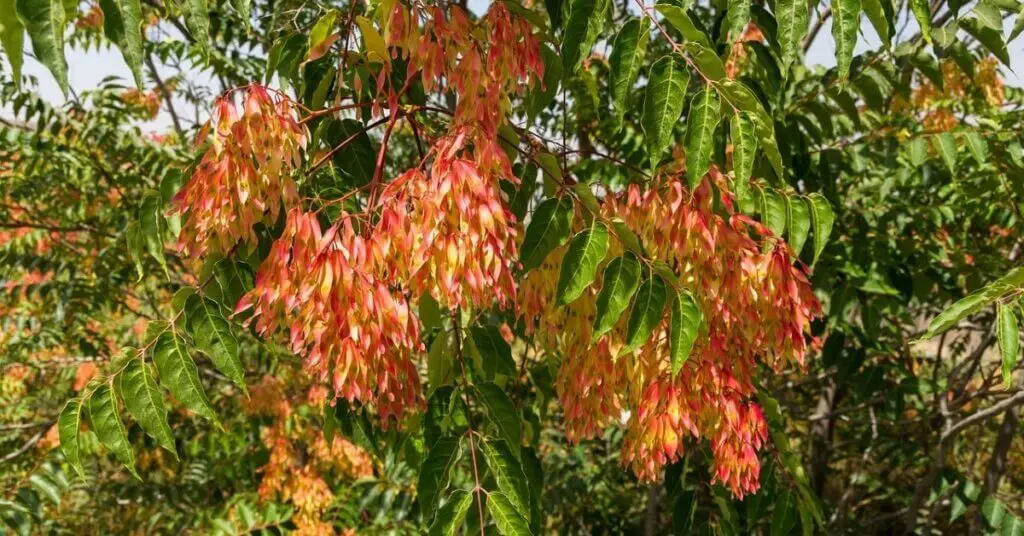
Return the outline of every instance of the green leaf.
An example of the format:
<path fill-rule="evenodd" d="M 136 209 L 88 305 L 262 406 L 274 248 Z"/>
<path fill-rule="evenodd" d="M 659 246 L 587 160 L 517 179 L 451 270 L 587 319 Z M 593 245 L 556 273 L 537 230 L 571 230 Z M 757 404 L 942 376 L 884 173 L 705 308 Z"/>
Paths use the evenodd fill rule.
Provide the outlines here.
<path fill-rule="evenodd" d="M 20 88 L 21 71 L 23 63 L 24 35 L 25 27 L 17 17 L 16 0 L 0 0 L 0 42 L 7 56 L 11 69 L 12 78 L 18 88 Z"/>
<path fill-rule="evenodd" d="M 920 340 L 924 340 L 934 337 L 954 326 L 961 320 L 990 304 L 1004 295 L 1024 285 L 1024 267 L 1017 267 L 1012 270 L 1002 277 L 952 304 L 930 322 Z"/>
<path fill-rule="evenodd" d="M 692 62 L 705 78 L 711 81 L 719 81 L 726 78 L 726 74 L 725 67 L 720 57 L 714 52 L 703 45 L 695 42 L 688 42 L 682 46 L 684 51 L 688 54 Z"/>
<path fill-rule="evenodd" d="M 809 196 L 808 200 L 811 216 L 811 224 L 813 232 L 814 255 L 812 265 L 816 263 L 821 253 L 824 249 L 826 245 L 834 223 L 835 216 L 832 208 L 829 202 L 820 194 L 814 193 Z"/>
<path fill-rule="evenodd" d="M 989 28 L 1001 33 L 1003 28 L 1002 21 L 1002 16 L 997 6 L 983 1 L 975 5 L 972 12 L 980 23 L 985 27 Z"/>
<path fill-rule="evenodd" d="M 420 298 L 418 306 L 418 316 L 426 330 L 443 327 L 443 321 L 440 307 L 436 300 L 428 293 L 424 293 Z"/>
<path fill-rule="evenodd" d="M 201 416 L 219 424 L 218 420 L 208 400 L 198 375 L 198 369 L 188 352 L 185 341 L 180 335 L 172 330 L 163 332 L 158 338 L 154 347 L 153 360 L 157 367 L 161 382 L 185 407 Z"/>
<path fill-rule="evenodd" d="M 1017 13 L 1015 21 L 1012 29 L 1010 34 L 1008 38 L 1008 42 L 1014 41 L 1024 30 L 1024 5 L 1021 5 L 1020 9 Z"/>
<path fill-rule="evenodd" d="M 1011 306 L 1000 303 L 997 307 L 997 338 L 1002 364 L 1002 374 L 1005 387 L 1009 388 L 1012 383 L 1012 372 L 1017 362 L 1019 351 L 1019 339 L 1020 335 L 1017 317 Z"/>
<path fill-rule="evenodd" d="M 83 407 L 79 399 L 75 398 L 68 400 L 57 418 L 58 435 L 60 440 L 60 446 L 66 460 L 82 478 L 86 475 L 81 461 L 81 452 L 79 442 L 79 433 Z"/>
<path fill-rule="evenodd" d="M 639 286 L 641 266 L 639 260 L 634 254 L 628 252 L 608 263 L 604 271 L 601 289 L 597 297 L 592 340 L 596 341 L 613 328 L 622 314 L 628 307 L 631 299 Z"/>
<path fill-rule="evenodd" d="M 145 240 L 142 234 L 140 225 L 138 221 L 132 221 L 125 229 L 125 235 L 126 243 L 129 254 L 132 259 L 138 274 L 138 281 L 142 280 L 145 274 L 142 258 L 143 251 L 145 247 Z"/>
<path fill-rule="evenodd" d="M 481 448 L 491 473 L 501 492 L 505 494 L 518 512 L 525 518 L 529 519 L 531 505 L 529 484 L 519 461 L 503 440 L 489 442 L 481 442 Z"/>
<path fill-rule="evenodd" d="M 979 166 L 983 166 L 987 163 L 989 155 L 988 145 L 985 139 L 979 134 L 976 132 L 970 131 L 963 134 L 967 146 L 973 157 Z"/>
<path fill-rule="evenodd" d="M 430 447 L 428 454 L 421 465 L 417 488 L 417 492 L 420 511 L 424 521 L 429 522 L 434 518 L 441 492 L 448 486 L 451 468 L 460 455 L 460 437 L 443 437 Z"/>
<path fill-rule="evenodd" d="M 535 87 L 529 96 L 528 108 L 530 121 L 553 102 L 557 94 L 563 75 L 562 61 L 558 54 L 546 43 L 542 43 L 540 47 L 541 57 L 545 66 L 543 82 L 540 87 Z"/>
<path fill-rule="evenodd" d="M 607 9 L 610 4 L 608 0 L 570 0 L 569 13 L 564 32 L 561 47 L 563 73 L 567 75 L 575 74 L 583 60 L 590 52 L 603 28 Z"/>
<path fill-rule="evenodd" d="M 614 107 L 614 116 L 616 124 L 621 126 L 625 111 L 629 108 L 628 103 L 629 93 L 636 81 L 645 56 L 650 36 L 650 23 L 648 17 L 642 19 L 632 18 L 626 22 L 616 36 L 612 46 L 612 52 L 609 59 L 609 85 L 611 92 L 611 100 Z"/>
<path fill-rule="evenodd" d="M 687 119 L 686 146 L 686 172 L 691 193 L 696 189 L 710 168 L 714 141 L 714 134 L 721 117 L 721 105 L 716 92 L 711 88 L 705 88 L 693 97 Z"/>
<path fill-rule="evenodd" d="M 778 23 L 778 39 L 781 52 L 781 66 L 784 77 L 790 68 L 802 46 L 802 41 L 808 29 L 809 17 L 808 1 L 802 0 L 778 0 L 775 5 L 776 16 Z"/>
<path fill-rule="evenodd" d="M 672 132 L 682 112 L 686 90 L 690 75 L 685 63 L 676 54 L 669 54 L 656 61 L 651 69 L 651 77 L 646 89 L 641 125 L 647 141 L 649 155 L 652 167 L 656 167 L 665 151 L 673 141 Z"/>
<path fill-rule="evenodd" d="M 65 10 L 61 0 L 16 0 L 16 11 L 19 19 L 27 31 L 32 44 L 33 55 L 45 66 L 50 70 L 65 96 L 68 92 L 68 68 L 64 52 L 64 31 L 67 23 Z"/>
<path fill-rule="evenodd" d="M 231 5 L 238 15 L 240 20 L 242 21 L 246 28 L 251 30 L 251 0 L 231 0 Z"/>
<path fill-rule="evenodd" d="M 590 228 L 583 231 L 576 235 L 570 243 L 562 264 L 556 291 L 557 302 L 561 305 L 567 305 L 579 298 L 586 289 L 593 282 L 598 266 L 607 254 L 609 234 L 607 227 L 596 219 Z"/>
<path fill-rule="evenodd" d="M 776 502 L 771 523 L 771 536 L 787 536 L 796 524 L 797 514 L 792 490 L 786 489 L 780 493 Z"/>
<path fill-rule="evenodd" d="M 734 41 L 740 38 L 745 30 L 750 20 L 750 16 L 751 0 L 728 0 L 728 11 L 727 15 L 729 32 L 730 39 Z"/>
<path fill-rule="evenodd" d="M 500 534 L 506 536 L 529 536 L 533 534 L 530 529 L 528 521 L 519 513 L 506 495 L 499 492 L 495 492 L 488 495 L 487 504 L 488 509 Z"/>
<path fill-rule="evenodd" d="M 670 344 L 671 372 L 673 377 L 679 372 L 689 357 L 699 329 L 703 321 L 703 315 L 699 306 L 691 294 L 686 291 L 681 291 L 676 293 L 671 306 L 670 333 Z"/>
<path fill-rule="evenodd" d="M 910 0 L 910 6 L 914 16 L 917 21 L 924 39 L 930 44 L 932 40 L 931 29 L 931 12 L 929 4 L 929 0 Z"/>
<path fill-rule="evenodd" d="M 791 196 L 786 196 L 787 210 L 787 216 L 788 242 L 795 256 L 799 256 L 809 234 L 811 225 L 811 207 L 802 197 L 798 197 L 794 200 Z"/>
<path fill-rule="evenodd" d="M 628 321 L 625 353 L 631 352 L 645 344 L 650 335 L 661 320 L 667 299 L 667 287 L 661 276 L 653 275 L 642 282 L 636 294 L 630 317 Z"/>
<path fill-rule="evenodd" d="M 933 136 L 933 146 L 943 161 L 949 169 L 951 173 L 955 173 L 956 169 L 958 152 L 955 139 L 951 133 L 946 132 Z"/>
<path fill-rule="evenodd" d="M 504 439 L 517 457 L 521 446 L 521 421 L 512 401 L 504 390 L 492 382 L 484 382 L 476 386 L 479 400 L 486 407 L 488 419 L 493 423 L 500 433 L 500 437 Z"/>
<path fill-rule="evenodd" d="M 241 297 L 252 288 L 254 283 L 251 269 L 246 263 L 236 261 L 232 259 L 220 259 L 213 267 L 212 278 L 206 286 L 206 297 L 219 303 L 232 312 Z"/>
<path fill-rule="evenodd" d="M 894 23 L 895 16 L 892 0 L 862 0 L 863 9 L 868 18 L 885 47 L 889 47 L 893 36 L 895 32 Z"/>
<path fill-rule="evenodd" d="M 115 455 L 118 460 L 125 465 L 136 478 L 140 478 L 135 468 L 135 459 L 132 447 L 128 440 L 125 427 L 120 417 L 117 401 L 114 391 L 106 384 L 101 384 L 87 401 L 87 411 L 90 427 L 94 431 L 105 448 Z"/>
<path fill-rule="evenodd" d="M 735 196 L 740 199 L 746 191 L 753 168 L 754 160 L 757 148 L 757 140 L 752 119 L 747 112 L 739 112 L 731 116 L 730 130 L 733 147 L 732 159 L 733 159 L 734 180 L 733 187 Z"/>
<path fill-rule="evenodd" d="M 667 3 L 659 3 L 654 6 L 675 29 L 679 31 L 686 41 L 697 43 L 708 49 L 714 49 L 713 44 L 706 34 L 700 30 L 689 16 L 684 8 L 679 6 Z"/>
<path fill-rule="evenodd" d="M 486 326 L 474 326 L 470 328 L 471 338 L 473 345 L 479 353 L 484 365 L 485 371 L 490 378 L 496 373 L 512 378 L 517 376 L 516 364 L 512 356 L 511 348 L 502 336 L 497 326 L 488 325 Z"/>
<path fill-rule="evenodd" d="M 442 329 L 435 337 L 430 346 L 427 358 L 427 368 L 429 385 L 432 390 L 444 385 L 450 385 L 454 379 L 453 372 L 453 357 L 449 350 L 448 336 L 447 332 Z"/>
<path fill-rule="evenodd" d="M 1001 32 L 985 26 L 979 20 L 972 18 L 960 19 L 960 26 L 969 34 L 978 40 L 984 47 L 1001 61 L 1005 66 L 1010 67 L 1010 57 L 1004 40 Z"/>
<path fill-rule="evenodd" d="M 163 201 L 159 192 L 151 190 L 145 193 L 141 202 L 139 224 L 147 251 L 160 265 L 164 270 L 165 274 L 169 275 L 166 260 L 164 254 L 164 245 L 168 232 L 167 223 L 163 213 Z"/>
<path fill-rule="evenodd" d="M 189 330 L 193 337 L 196 348 L 209 357 L 219 371 L 225 375 L 245 393 L 247 392 L 244 376 L 244 368 L 240 359 L 237 337 L 232 330 L 230 322 L 223 316 L 215 303 L 195 295 L 188 300 L 187 311 L 187 317 Z"/>
<path fill-rule="evenodd" d="M 786 229 L 787 217 L 787 209 L 786 202 L 780 194 L 774 190 L 765 188 L 763 191 L 763 199 L 764 205 L 762 213 L 762 221 L 776 236 L 781 238 Z"/>
<path fill-rule="evenodd" d="M 567 198 L 550 198 L 541 203 L 536 209 L 526 230 L 520 255 L 524 272 L 540 266 L 551 251 L 565 243 L 569 236 L 571 222 L 573 214 L 573 205 L 571 200 Z"/>
<path fill-rule="evenodd" d="M 612 225 L 612 229 L 616 237 L 624 248 L 629 251 L 639 255 L 643 253 L 643 249 L 637 236 L 623 219 L 614 216 L 610 221 Z"/>
<path fill-rule="evenodd" d="M 203 54 L 208 56 L 210 49 L 210 31 L 209 9 L 207 0 L 183 0 L 182 5 L 185 17 L 185 24 L 193 39 Z"/>
<path fill-rule="evenodd" d="M 754 125 L 754 129 L 759 145 L 768 159 L 777 175 L 782 179 L 783 171 L 782 159 L 775 136 L 774 123 L 761 102 L 749 88 L 741 82 L 730 79 L 724 79 L 715 83 L 721 96 L 735 109 L 749 113 Z"/>
<path fill-rule="evenodd" d="M 429 536 L 456 536 L 461 525 L 473 501 L 473 495 L 467 491 L 459 489 L 452 492 L 446 502 L 438 509 L 436 517 L 429 529 Z"/>
<path fill-rule="evenodd" d="M 143 89 L 142 67 L 143 55 L 142 10 L 139 0 L 99 0 L 99 4 L 103 12 L 103 22 L 104 32 L 107 38 L 118 46 L 126 63 L 131 71 L 137 86 Z"/>
<path fill-rule="evenodd" d="M 163 394 L 148 366 L 139 358 L 132 358 L 127 363 L 125 367 L 118 375 L 116 381 L 116 390 L 123 400 L 128 411 L 144 430 L 148 434 L 156 440 L 160 446 L 177 456 L 173 435 L 168 420 Z"/>
<path fill-rule="evenodd" d="M 832 34 L 834 38 L 838 70 L 840 79 L 844 80 L 848 77 L 860 23 L 861 0 L 837 0 L 832 3 Z"/>
<path fill-rule="evenodd" d="M 347 118 L 342 120 L 332 121 L 329 125 L 325 134 L 325 141 L 333 146 L 344 146 L 332 156 L 331 163 L 348 187 L 359 187 L 367 184 L 372 180 L 376 165 L 377 149 L 369 136 L 363 123 L 355 119 Z"/>

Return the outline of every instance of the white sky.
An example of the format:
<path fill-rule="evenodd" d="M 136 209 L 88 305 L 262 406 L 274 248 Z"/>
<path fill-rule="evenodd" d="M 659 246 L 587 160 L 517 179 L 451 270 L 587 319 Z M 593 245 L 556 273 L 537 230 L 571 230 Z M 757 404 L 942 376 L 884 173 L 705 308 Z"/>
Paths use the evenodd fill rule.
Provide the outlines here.
<path fill-rule="evenodd" d="M 114 48 L 84 51 L 68 48 L 67 53 L 69 68 L 69 84 L 77 91 L 97 87 L 105 77 L 118 76 L 126 86 L 133 86 L 130 73 L 118 50 Z M 38 93 L 45 99 L 56 106 L 63 103 L 64 99 L 52 76 L 43 66 L 26 55 L 24 73 L 36 77 L 38 81 Z M 831 35 L 831 21 L 827 21 L 805 58 L 807 65 L 835 66 L 834 45 Z M 1020 87 L 1024 73 L 1024 34 L 1009 45 L 1012 71 L 1003 67 L 1004 75 L 1008 83 Z M 862 16 L 860 36 L 854 54 L 878 48 L 879 40 L 870 23 Z M 142 126 L 145 131 L 160 132 L 171 128 L 170 116 L 162 109 L 158 119 Z M 483 0 L 471 0 L 470 7 L 475 11 L 488 4 Z M 160 65 L 161 76 L 165 78 L 174 72 Z M 1012 18 L 1007 20 L 1004 35 L 1008 35 L 1013 23 Z M 912 20 L 907 35 L 914 33 L 916 28 Z M 0 106 L 4 116 L 9 113 L 5 106 Z M 30 46 L 26 38 L 26 48 Z"/>

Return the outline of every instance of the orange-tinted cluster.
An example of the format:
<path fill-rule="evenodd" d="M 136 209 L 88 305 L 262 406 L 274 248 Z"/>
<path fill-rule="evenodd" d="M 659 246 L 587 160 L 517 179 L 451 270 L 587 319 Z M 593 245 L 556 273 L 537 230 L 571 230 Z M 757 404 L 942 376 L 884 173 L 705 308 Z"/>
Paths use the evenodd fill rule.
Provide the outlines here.
<path fill-rule="evenodd" d="M 324 234 L 315 214 L 295 209 L 289 212 L 283 235 L 276 241 L 257 274 L 255 288 L 239 302 L 237 312 L 252 308 L 257 331 L 264 334 L 275 332 L 280 325 L 289 328 L 291 350 L 305 357 L 307 367 L 316 377 L 332 384 L 337 394 L 349 400 L 376 404 L 382 420 L 400 416 L 404 408 L 417 406 L 419 399 L 419 377 L 410 356 L 421 347 L 418 323 L 410 308 L 405 294 L 392 288 L 391 283 L 381 276 L 388 270 L 387 250 L 375 236 L 366 237 L 357 232 L 352 216 L 341 214 Z"/>
<path fill-rule="evenodd" d="M 244 408 L 246 412 L 275 418 L 272 424 L 262 431 L 262 439 L 271 452 L 268 462 L 261 470 L 263 475 L 258 492 L 262 500 L 276 499 L 294 505 L 295 512 L 292 518 L 298 534 L 309 535 L 335 534 L 332 524 L 322 518 L 334 500 L 334 494 L 327 480 L 332 474 L 348 481 L 373 475 L 372 461 L 366 452 L 342 438 L 335 438 L 329 445 L 317 423 L 312 423 L 303 418 L 308 412 L 294 410 L 292 403 L 296 390 L 300 391 L 308 383 L 300 379 L 285 381 L 275 376 L 265 376 L 252 390 L 252 395 Z M 311 395 L 322 390 L 314 385 L 307 401 L 311 407 L 322 407 L 322 394 Z"/>
<path fill-rule="evenodd" d="M 964 105 L 972 102 L 989 107 L 1000 107 L 1005 100 L 1005 90 L 1004 83 L 999 73 L 999 64 L 997 58 L 989 57 L 978 61 L 975 65 L 973 74 L 966 74 L 952 59 L 941 62 L 942 88 L 938 87 L 930 80 L 922 76 L 920 83 L 912 92 L 909 101 L 897 96 L 894 100 L 893 107 L 895 111 L 907 110 L 921 112 L 923 126 L 929 132 L 948 132 L 960 125 L 962 112 Z"/>
<path fill-rule="evenodd" d="M 595 436 L 627 410 L 631 411 L 622 459 L 643 479 L 655 478 L 663 466 L 680 458 L 686 436 L 711 440 L 717 477 L 739 497 L 756 489 L 759 466 L 755 452 L 765 438 L 765 424 L 759 409 L 749 401 L 754 392 L 753 380 L 758 361 L 779 370 L 788 363 L 802 364 L 811 320 L 821 309 L 801 268 L 793 265 L 790 249 L 762 226 L 732 212 L 726 192 L 725 216 L 712 210 L 712 193 L 707 181 L 692 197 L 680 180 L 671 180 L 643 191 L 635 185 L 620 194 L 606 196 L 601 210 L 606 218 L 621 218 L 639 237 L 652 261 L 663 261 L 678 275 L 680 287 L 693 293 L 704 315 L 705 325 L 686 364 L 674 379 L 670 373 L 668 314 L 635 355 L 622 355 L 628 312 L 615 328 L 595 343 L 591 342 L 599 282 L 568 307 L 555 307 L 554 292 L 561 252 L 556 252 L 538 269 L 528 274 L 519 298 L 528 331 L 563 360 L 555 385 L 565 410 L 567 436 L 574 441 Z M 608 261 L 622 253 L 621 246 L 613 242 Z M 648 277 L 654 272 L 650 266 L 643 267 Z"/>
<path fill-rule="evenodd" d="M 517 254 L 515 218 L 506 207 L 497 181 L 492 176 L 482 175 L 476 163 L 456 155 L 463 139 L 459 137 L 450 143 L 446 140 L 438 144 L 438 152 L 428 173 L 412 169 L 388 184 L 381 196 L 382 206 L 377 235 L 388 241 L 390 276 L 406 282 L 414 295 L 429 294 L 448 310 L 462 307 L 489 308 L 494 302 L 503 308 L 514 301 L 515 287 L 512 270 Z"/>
<path fill-rule="evenodd" d="M 254 225 L 258 223 L 273 224 L 282 210 L 282 205 L 291 206 L 298 200 L 291 172 L 299 166 L 306 141 L 305 128 L 296 121 L 292 103 L 286 99 L 277 99 L 261 86 L 251 86 L 245 90 L 240 111 L 231 94 L 219 99 L 214 106 L 214 116 L 201 132 L 199 144 L 209 137 L 210 145 L 192 176 L 174 200 L 176 210 L 185 216 L 178 243 L 181 250 L 197 258 L 209 251 L 227 252 L 241 241 L 256 243 Z"/>

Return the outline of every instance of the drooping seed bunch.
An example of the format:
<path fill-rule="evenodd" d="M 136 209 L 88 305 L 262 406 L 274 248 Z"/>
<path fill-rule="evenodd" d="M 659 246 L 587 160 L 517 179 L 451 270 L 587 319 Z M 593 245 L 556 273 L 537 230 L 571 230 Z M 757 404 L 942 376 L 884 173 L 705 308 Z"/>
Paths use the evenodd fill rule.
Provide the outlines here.
<path fill-rule="evenodd" d="M 810 320 L 821 311 L 802 269 L 792 264 L 790 250 L 764 227 L 732 211 L 730 197 L 723 180 L 716 181 L 722 195 L 722 213 L 714 210 L 711 188 L 706 181 L 692 196 L 680 180 L 671 180 L 643 191 L 637 185 L 606 197 L 601 208 L 603 218 L 620 218 L 640 237 L 649 261 L 663 261 L 679 276 L 679 287 L 695 296 L 706 323 L 688 360 L 675 378 L 670 372 L 668 314 L 634 355 L 624 355 L 627 315 L 623 315 L 614 329 L 594 343 L 592 337 L 598 288 L 592 288 L 567 307 L 556 307 L 554 294 L 561 252 L 553 253 L 539 269 L 529 273 L 521 289 L 520 305 L 528 332 L 535 334 L 546 347 L 563 358 L 556 386 L 565 411 L 567 436 L 574 441 L 594 436 L 620 416 L 623 408 L 631 411 L 622 459 L 643 479 L 655 479 L 664 465 L 680 458 L 686 437 L 709 439 L 714 453 L 716 477 L 739 496 L 757 489 L 759 466 L 756 451 L 765 440 L 766 426 L 759 408 L 749 400 L 755 391 L 753 381 L 759 361 L 777 370 L 789 363 L 804 363 Z M 613 244 L 608 260 L 621 255 L 621 247 Z"/>
<path fill-rule="evenodd" d="M 342 213 L 324 234 L 315 214 L 293 209 L 288 215 L 283 235 L 276 241 L 257 274 L 255 288 L 239 301 L 237 313 L 252 308 L 257 331 L 264 334 L 274 333 L 278 327 L 288 327 L 291 350 L 305 358 L 307 368 L 316 378 L 332 385 L 336 394 L 348 400 L 376 405 L 383 423 L 420 403 L 419 377 L 410 356 L 421 349 L 418 321 L 411 311 L 405 293 L 391 288 L 389 281 L 383 278 L 388 260 L 378 240 L 358 233 L 351 216 Z"/>
<path fill-rule="evenodd" d="M 185 216 L 178 243 L 179 250 L 198 258 L 211 251 L 227 252 L 241 241 L 255 243 L 254 225 L 258 223 L 274 224 L 283 207 L 290 207 L 296 203 L 297 196 L 292 173 L 300 164 L 307 137 L 305 128 L 297 122 L 291 101 L 273 96 L 266 88 L 253 85 L 244 90 L 241 109 L 236 105 L 233 92 L 221 98 L 214 104 L 214 115 L 201 132 L 197 144 L 202 145 L 209 138 L 209 146 L 190 179 L 174 199 L 175 210 Z"/>

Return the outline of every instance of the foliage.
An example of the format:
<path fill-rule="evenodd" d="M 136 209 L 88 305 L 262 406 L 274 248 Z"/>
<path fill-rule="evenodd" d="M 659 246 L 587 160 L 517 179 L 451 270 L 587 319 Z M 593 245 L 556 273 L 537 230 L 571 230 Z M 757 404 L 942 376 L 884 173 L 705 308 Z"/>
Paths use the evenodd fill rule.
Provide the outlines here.
<path fill-rule="evenodd" d="M 1021 95 L 999 77 L 1024 14 L 1017 1 L 949 2 L 846 0 L 819 6 L 794 1 L 631 4 L 597 0 L 503 1 L 472 9 L 460 3 L 152 2 L 112 0 L 89 6 L 45 0 L 0 0 L 0 38 L 10 70 L 3 74 L 3 104 L 15 115 L 0 131 L 0 278 L 3 282 L 3 445 L 0 518 L 15 533 L 141 531 L 458 534 L 635 533 L 1021 533 L 1019 386 L 1021 196 L 1024 192 Z M 65 45 L 118 47 L 137 87 L 108 82 L 77 95 L 68 85 Z M 59 109 L 40 101 L 20 71 L 26 34 L 33 53 L 72 99 Z M 830 23 L 837 67 L 806 68 L 802 57 Z M 862 12 L 883 46 L 856 54 Z M 147 136 L 138 123 L 169 116 L 174 132 Z M 186 124 L 182 101 L 208 121 Z M 162 80 L 157 63 L 178 66 L 178 75 Z"/>

